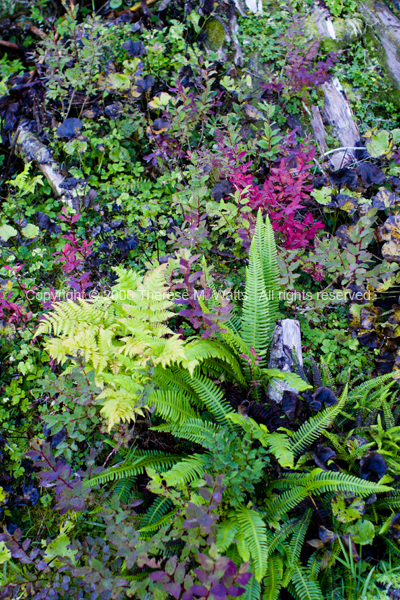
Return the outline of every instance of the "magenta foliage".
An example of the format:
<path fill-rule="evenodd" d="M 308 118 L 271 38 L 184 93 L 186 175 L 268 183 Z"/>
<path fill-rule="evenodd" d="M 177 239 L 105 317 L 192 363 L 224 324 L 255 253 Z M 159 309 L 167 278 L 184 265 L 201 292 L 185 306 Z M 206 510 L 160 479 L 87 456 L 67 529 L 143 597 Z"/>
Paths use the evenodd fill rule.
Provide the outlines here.
<path fill-rule="evenodd" d="M 285 54 L 284 65 L 279 78 L 274 77 L 267 83 L 262 84 L 265 90 L 276 91 L 280 97 L 281 93 L 289 96 L 283 104 L 284 107 L 290 99 L 290 94 L 298 94 L 308 88 L 314 88 L 328 81 L 332 76 L 331 71 L 335 63 L 339 60 L 333 52 L 330 52 L 325 61 L 320 61 L 316 62 L 320 40 L 311 41 L 306 39 L 303 30 L 304 22 L 300 20 L 296 22 L 293 20 L 293 26 L 288 29 L 285 33 L 280 34 L 280 39 L 279 43 L 285 48 Z M 303 47 L 299 48 L 299 39 L 306 40 Z"/>
<path fill-rule="evenodd" d="M 259 189 L 254 182 L 254 178 L 243 169 L 234 176 L 231 181 L 237 189 L 248 195 L 250 206 L 256 210 L 267 210 L 274 230 L 281 234 L 283 246 L 287 249 L 297 249 L 307 247 L 315 236 L 318 230 L 324 227 L 321 221 L 314 222 L 312 214 L 308 213 L 301 219 L 299 214 L 300 210 L 305 208 L 302 202 L 310 198 L 309 193 L 313 187 L 309 184 L 310 177 L 311 162 L 315 154 L 315 148 L 306 148 L 301 145 L 299 150 L 294 151 L 291 155 L 282 158 L 278 167 L 273 167 L 270 174 L 264 183 L 263 188 Z"/>
<path fill-rule="evenodd" d="M 76 237 L 73 226 L 79 220 L 81 215 L 77 214 L 69 217 L 64 206 L 61 213 L 58 218 L 67 223 L 70 228 L 70 232 L 61 237 L 67 241 L 62 250 L 54 253 L 54 255 L 59 255 L 54 262 L 59 262 L 63 263 L 63 269 L 66 274 L 72 274 L 70 280 L 67 281 L 71 288 L 75 290 L 79 295 L 84 295 L 85 291 L 94 284 L 90 280 L 90 272 L 81 273 L 77 278 L 73 272 L 80 272 L 84 268 L 84 264 L 92 252 L 91 248 L 93 241 L 82 240 Z"/>
<path fill-rule="evenodd" d="M 57 504 L 56 508 L 60 509 L 60 514 L 64 514 L 70 510 L 80 511 L 85 509 L 85 501 L 91 490 L 89 487 L 83 488 L 81 478 L 76 478 L 72 473 L 71 467 L 63 461 L 54 457 L 50 450 L 49 444 L 39 445 L 32 442 L 33 449 L 26 454 L 27 457 L 34 461 L 35 467 L 43 469 L 38 474 L 40 481 L 39 486 L 47 488 L 54 487 L 56 496 Z M 100 469 L 95 467 L 94 471 L 98 472 Z"/>
<path fill-rule="evenodd" d="M 7 293 L 0 290 L 0 318 L 4 319 L 10 323 L 16 324 L 24 326 L 32 319 L 32 311 L 27 311 L 23 304 L 12 301 L 13 292 L 12 290 Z M 12 266 L 3 267 L 11 272 L 21 292 L 24 296 L 30 309 L 29 294 L 34 294 L 35 286 L 28 290 L 25 283 L 19 279 L 18 273 L 23 269 L 23 264 L 19 264 Z"/>

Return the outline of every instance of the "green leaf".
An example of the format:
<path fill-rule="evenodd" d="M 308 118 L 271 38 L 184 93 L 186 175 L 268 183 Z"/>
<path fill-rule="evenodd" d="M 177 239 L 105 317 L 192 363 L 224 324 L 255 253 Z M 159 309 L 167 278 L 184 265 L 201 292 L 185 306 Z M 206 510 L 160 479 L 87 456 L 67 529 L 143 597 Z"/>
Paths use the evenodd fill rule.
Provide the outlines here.
<path fill-rule="evenodd" d="M 375 135 L 371 135 L 370 139 L 366 143 L 366 147 L 370 156 L 375 158 L 383 156 L 389 154 L 392 148 L 393 144 L 393 137 L 390 131 L 382 130 Z"/>
<path fill-rule="evenodd" d="M 122 4 L 123 0 L 110 0 L 110 8 L 113 9 L 118 9 Z"/>
<path fill-rule="evenodd" d="M 396 144 L 398 144 L 400 141 L 400 129 L 396 129 L 392 130 L 393 139 L 393 143 Z"/>
<path fill-rule="evenodd" d="M 8 239 L 17 235 L 18 234 L 17 230 L 12 227 L 13 226 L 6 225 L 2 225 L 0 228 L 0 238 L 4 241 L 8 241 Z"/>
<path fill-rule="evenodd" d="M 328 187 L 322 187 L 321 189 L 312 191 L 311 194 L 318 203 L 324 206 L 330 203 L 332 194 L 332 189 Z"/>
<path fill-rule="evenodd" d="M 355 542 L 361 545 L 367 545 L 372 543 L 375 536 L 375 529 L 374 525 L 369 520 L 361 519 L 353 525 L 349 526 L 347 531 Z"/>
<path fill-rule="evenodd" d="M 36 237 L 39 233 L 39 227 L 33 224 L 29 224 L 21 230 L 22 235 L 27 238 L 32 239 Z"/>
<path fill-rule="evenodd" d="M 365 511 L 365 502 L 360 498 L 355 496 L 350 492 L 337 492 L 332 500 L 332 510 L 335 517 L 342 523 L 347 523 L 355 520 L 356 519 L 361 519 Z"/>
<path fill-rule="evenodd" d="M 11 559 L 11 554 L 10 550 L 6 547 L 6 545 L 4 541 L 1 541 L 0 544 L 0 564 L 2 564 L 6 562 Z"/>

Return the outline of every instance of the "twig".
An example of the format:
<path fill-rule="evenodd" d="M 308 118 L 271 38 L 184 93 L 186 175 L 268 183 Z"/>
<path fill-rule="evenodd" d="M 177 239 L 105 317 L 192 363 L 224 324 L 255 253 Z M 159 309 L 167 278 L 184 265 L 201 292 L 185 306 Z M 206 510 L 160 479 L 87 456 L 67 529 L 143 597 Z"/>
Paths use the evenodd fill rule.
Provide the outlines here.
<path fill-rule="evenodd" d="M 329 151 L 323 154 L 326 156 L 335 152 L 341 151 L 346 150 L 344 151 L 351 150 L 363 150 L 363 148 L 357 147 L 341 147 Z"/>
<path fill-rule="evenodd" d="M 17 44 L 3 40 L 0 40 L 0 45 L 4 46 L 19 52 L 23 52 L 23 51 Z"/>
<path fill-rule="evenodd" d="M 43 31 L 37 27 L 33 25 L 31 25 L 29 29 L 31 33 L 32 33 L 43 39 L 45 39 L 47 38 L 47 34 Z"/>

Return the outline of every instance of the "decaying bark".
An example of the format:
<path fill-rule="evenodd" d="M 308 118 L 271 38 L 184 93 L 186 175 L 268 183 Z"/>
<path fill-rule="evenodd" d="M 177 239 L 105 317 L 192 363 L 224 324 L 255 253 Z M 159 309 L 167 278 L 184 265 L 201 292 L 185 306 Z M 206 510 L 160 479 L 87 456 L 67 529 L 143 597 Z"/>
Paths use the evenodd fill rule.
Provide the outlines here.
<path fill-rule="evenodd" d="M 73 208 L 73 199 L 76 195 L 75 190 L 66 190 L 61 186 L 65 178 L 60 172 L 60 166 L 54 161 L 50 152 L 46 145 L 39 141 L 35 135 L 23 127 L 20 127 L 17 131 L 14 138 L 15 146 L 15 153 L 22 158 L 26 162 L 32 162 L 36 165 L 47 180 L 55 193 L 64 203 Z"/>
<path fill-rule="evenodd" d="M 344 163 L 346 159 L 353 156 L 354 151 L 353 149 L 361 139 L 358 127 L 355 121 L 347 97 L 337 77 L 323 84 L 322 87 L 324 94 L 324 102 L 323 115 L 325 119 L 333 128 L 339 141 L 341 146 L 347 148 L 347 150 L 342 150 L 329 156 L 330 161 L 336 169 L 340 168 Z"/>
<path fill-rule="evenodd" d="M 327 148 L 325 137 L 326 134 L 324 126 L 324 122 L 332 127 L 335 135 L 338 139 L 341 147 L 347 148 L 329 155 L 329 161 L 335 169 L 339 169 L 345 162 L 349 158 L 353 156 L 354 148 L 360 139 L 360 134 L 356 123 L 348 100 L 338 78 L 335 78 L 321 86 L 324 94 L 324 106 L 322 116 L 317 106 L 312 106 L 313 117 L 311 124 L 316 139 L 323 154 Z M 314 10 L 314 18 L 316 27 L 321 38 L 328 37 L 332 39 L 336 39 L 335 29 L 329 13 L 326 9 L 318 8 Z"/>
<path fill-rule="evenodd" d="M 362 4 L 359 9 L 366 21 L 369 30 L 381 48 L 380 58 L 386 68 L 388 75 L 397 89 L 400 90 L 400 20 L 382 3 L 367 1 Z"/>
<path fill-rule="evenodd" d="M 325 153 L 328 147 L 325 139 L 327 134 L 325 129 L 320 111 L 317 106 L 311 106 L 312 112 L 311 126 L 312 126 L 315 138 L 321 151 L 321 153 Z"/>
<path fill-rule="evenodd" d="M 269 360 L 267 367 L 277 369 L 283 372 L 293 372 L 294 363 L 293 362 L 293 355 L 295 354 L 300 365 L 303 365 L 300 324 L 297 320 L 291 319 L 282 319 L 277 325 L 274 332 Z M 279 379 L 273 379 L 269 385 L 267 392 L 270 399 L 278 403 L 282 401 L 283 394 L 284 390 L 297 392 L 297 390 L 293 388 L 284 381 Z"/>

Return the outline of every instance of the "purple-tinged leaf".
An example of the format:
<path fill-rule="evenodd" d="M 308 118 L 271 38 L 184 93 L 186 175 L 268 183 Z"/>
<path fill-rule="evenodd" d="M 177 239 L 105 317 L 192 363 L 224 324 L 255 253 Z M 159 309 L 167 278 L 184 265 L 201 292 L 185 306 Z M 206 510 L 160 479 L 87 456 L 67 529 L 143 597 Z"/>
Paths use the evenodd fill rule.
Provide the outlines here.
<path fill-rule="evenodd" d="M 175 570 L 177 562 L 177 557 L 176 555 L 168 559 L 168 560 L 165 565 L 165 570 L 168 575 L 172 576 Z"/>
<path fill-rule="evenodd" d="M 226 589 L 224 585 L 220 583 L 218 583 L 210 588 L 210 592 L 212 596 L 218 600 L 225 600 L 226 596 Z"/>
<path fill-rule="evenodd" d="M 170 582 L 172 583 L 168 583 L 164 584 L 164 588 L 166 592 L 167 592 L 171 595 L 177 600 L 179 599 L 180 594 L 181 590 L 181 586 L 180 584 L 175 582 Z"/>
<path fill-rule="evenodd" d="M 192 586 L 191 586 L 190 590 L 195 596 L 199 596 L 199 597 L 208 595 L 208 591 L 206 587 L 204 585 L 200 585 L 196 584 Z"/>
<path fill-rule="evenodd" d="M 240 584 L 241 585 L 247 585 L 253 575 L 252 573 L 241 573 L 236 579 L 236 583 Z"/>
<path fill-rule="evenodd" d="M 157 571 L 150 574 L 149 577 L 153 582 L 161 581 L 165 581 L 168 577 L 165 571 Z"/>
<path fill-rule="evenodd" d="M 212 570 L 214 566 L 214 562 L 210 557 L 205 554 L 199 552 L 198 557 L 199 562 L 205 571 L 210 571 Z"/>
<path fill-rule="evenodd" d="M 245 593 L 246 589 L 241 587 L 237 587 L 233 585 L 227 588 L 227 594 L 230 596 L 235 598 L 240 596 Z"/>

